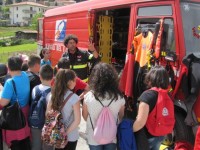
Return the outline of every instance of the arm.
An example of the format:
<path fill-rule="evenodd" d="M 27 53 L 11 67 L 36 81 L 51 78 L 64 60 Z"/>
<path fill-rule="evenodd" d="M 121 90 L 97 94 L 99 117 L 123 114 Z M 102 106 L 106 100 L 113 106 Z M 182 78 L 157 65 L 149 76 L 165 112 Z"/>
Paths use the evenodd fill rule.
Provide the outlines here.
<path fill-rule="evenodd" d="M 89 114 L 88 111 L 87 106 L 85 102 L 83 102 L 82 111 L 82 115 L 85 121 L 86 121 Z"/>
<path fill-rule="evenodd" d="M 84 96 L 89 90 L 89 86 L 88 83 L 84 89 L 83 93 L 79 96 L 80 98 L 80 100 L 84 98 Z"/>
<path fill-rule="evenodd" d="M 74 120 L 70 126 L 68 127 L 66 133 L 67 131 L 67 134 L 74 130 L 76 128 L 77 128 L 80 123 L 81 118 L 80 109 L 80 102 L 79 101 L 74 105 L 73 105 L 74 119 Z"/>
<path fill-rule="evenodd" d="M 47 108 L 45 114 L 47 117 L 47 111 L 48 113 L 51 109 L 52 103 L 51 99 L 50 99 L 47 104 Z"/>
<path fill-rule="evenodd" d="M 94 45 L 95 44 L 90 42 L 88 47 L 89 51 L 91 51 L 94 57 L 94 58 L 98 58 L 99 56 L 99 55 L 94 46 Z"/>
<path fill-rule="evenodd" d="M 119 113 L 118 117 L 119 115 L 119 121 L 121 121 L 124 115 L 124 111 L 125 107 L 124 105 L 122 106 L 121 107 Z"/>
<path fill-rule="evenodd" d="M 5 92 L 7 94 L 5 95 L 9 95 L 7 96 L 11 98 L 10 96 L 12 95 L 11 90 L 8 89 L 8 83 L 7 85 L 6 83 L 4 88 L 3 87 L 0 83 L 0 91 L 2 95 L 1 94 L 0 101 L 0 106 L 3 107 L 9 104 L 10 102 L 10 98 L 9 100 L 6 96 L 6 98 L 2 98 L 4 97 Z M 4 93 L 3 92 L 4 89 Z M 7 91 L 9 92 L 6 92 Z M 3 94 L 3 97 L 2 96 Z"/>
<path fill-rule="evenodd" d="M 138 114 L 136 119 L 133 125 L 133 131 L 136 132 L 143 128 L 145 125 L 148 117 L 149 111 L 149 105 L 143 102 L 140 102 L 139 107 Z"/>
<path fill-rule="evenodd" d="M 9 104 L 10 102 L 10 100 L 2 98 L 0 98 L 0 105 L 3 107 Z"/>

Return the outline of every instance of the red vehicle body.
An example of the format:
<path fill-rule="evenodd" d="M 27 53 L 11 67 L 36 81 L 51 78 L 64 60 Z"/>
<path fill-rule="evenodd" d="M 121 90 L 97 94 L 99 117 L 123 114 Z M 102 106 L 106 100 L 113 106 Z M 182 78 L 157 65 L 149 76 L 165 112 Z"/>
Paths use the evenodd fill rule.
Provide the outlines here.
<path fill-rule="evenodd" d="M 89 38 L 91 37 L 97 49 L 102 57 L 102 61 L 109 63 L 113 63 L 119 72 L 126 66 L 126 71 L 124 81 L 124 91 L 126 96 L 134 99 L 133 88 L 133 80 L 134 72 L 133 74 L 134 55 L 131 54 L 130 50 L 132 47 L 132 42 L 136 33 L 136 29 L 140 24 L 142 28 L 147 28 L 154 31 L 154 26 L 150 26 L 162 19 L 164 23 L 164 27 L 165 39 L 162 38 L 165 44 L 160 47 L 160 51 L 164 51 L 171 52 L 175 59 L 169 60 L 163 58 L 162 56 L 160 63 L 164 65 L 170 64 L 173 69 L 174 75 L 174 80 L 178 81 L 182 60 L 188 54 L 192 53 L 196 56 L 200 56 L 200 0 L 93 0 L 51 9 L 46 11 L 43 18 L 39 19 L 38 54 L 42 47 L 48 47 L 51 51 L 51 60 L 53 65 L 55 65 L 62 54 L 66 49 L 63 44 L 64 37 L 68 34 L 77 34 L 79 41 L 77 46 L 81 49 L 87 50 L 88 42 Z M 187 140 L 192 143 L 191 131 L 190 127 L 195 129 L 196 125 L 185 125 L 184 120 L 187 114 L 187 110 L 184 103 L 184 100 L 176 99 L 175 102 L 176 110 L 181 118 L 182 123 L 176 123 L 175 134 L 186 132 L 180 139 Z M 195 120 L 200 120 L 200 113 L 197 106 L 199 102 L 196 102 L 196 106 L 194 111 Z M 177 131 L 180 130 L 188 130 L 186 131 Z M 128 64 L 125 62 L 129 61 Z"/>

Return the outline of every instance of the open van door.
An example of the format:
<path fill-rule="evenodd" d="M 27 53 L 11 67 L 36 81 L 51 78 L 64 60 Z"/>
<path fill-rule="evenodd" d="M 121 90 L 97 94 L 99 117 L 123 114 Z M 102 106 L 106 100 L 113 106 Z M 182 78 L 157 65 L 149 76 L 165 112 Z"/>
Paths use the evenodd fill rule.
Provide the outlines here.
<path fill-rule="evenodd" d="M 37 51 L 38 56 L 39 55 L 43 47 L 43 19 L 45 18 L 39 18 L 38 21 L 38 28 L 37 32 L 38 30 L 37 41 L 38 41 L 37 44 L 38 44 Z"/>

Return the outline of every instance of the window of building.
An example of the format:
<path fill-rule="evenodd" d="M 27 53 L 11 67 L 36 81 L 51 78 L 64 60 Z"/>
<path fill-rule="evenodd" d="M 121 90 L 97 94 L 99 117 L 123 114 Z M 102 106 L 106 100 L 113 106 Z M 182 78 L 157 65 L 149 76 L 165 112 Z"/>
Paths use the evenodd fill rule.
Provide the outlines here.
<path fill-rule="evenodd" d="M 39 10 L 40 12 L 40 7 Z"/>
<path fill-rule="evenodd" d="M 16 10 L 18 10 L 18 7 L 16 7 Z"/>
<path fill-rule="evenodd" d="M 16 14 L 17 19 L 18 18 L 18 14 Z"/>
<path fill-rule="evenodd" d="M 30 18 L 34 17 L 33 16 L 33 14 L 30 14 Z"/>
<path fill-rule="evenodd" d="M 30 8 L 31 12 L 33 9 L 31 6 Z"/>

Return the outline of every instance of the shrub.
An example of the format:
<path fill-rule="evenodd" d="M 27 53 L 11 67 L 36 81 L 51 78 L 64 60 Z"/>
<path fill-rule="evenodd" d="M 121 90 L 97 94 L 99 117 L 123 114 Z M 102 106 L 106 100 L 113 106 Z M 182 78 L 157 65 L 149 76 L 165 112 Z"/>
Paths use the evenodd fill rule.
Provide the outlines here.
<path fill-rule="evenodd" d="M 4 46 L 3 47 L 8 45 L 9 42 L 10 44 L 10 41 L 6 40 L 0 40 L 0 46 Z"/>
<path fill-rule="evenodd" d="M 36 41 L 33 39 L 22 39 L 21 45 L 22 44 L 32 44 Z"/>
<path fill-rule="evenodd" d="M 6 46 L 6 42 L 4 41 L 0 41 L 0 46 Z"/>
<path fill-rule="evenodd" d="M 21 39 L 17 39 L 12 41 L 11 41 L 10 45 L 12 46 L 17 45 L 21 45 L 22 44 L 22 40 Z"/>

